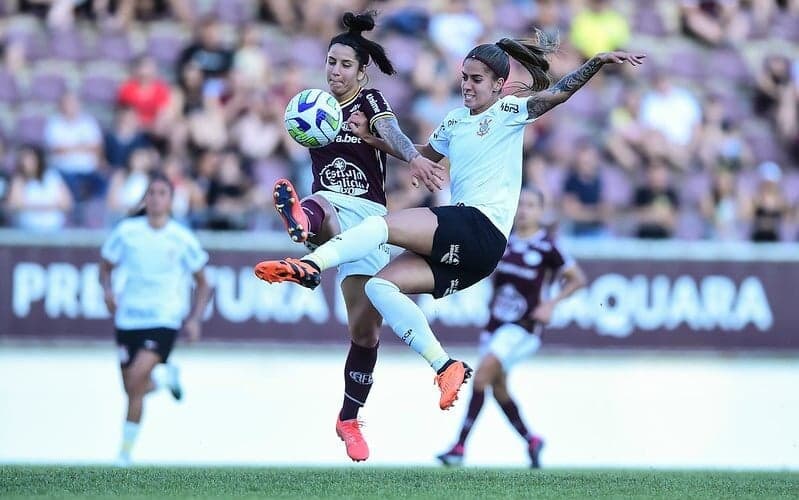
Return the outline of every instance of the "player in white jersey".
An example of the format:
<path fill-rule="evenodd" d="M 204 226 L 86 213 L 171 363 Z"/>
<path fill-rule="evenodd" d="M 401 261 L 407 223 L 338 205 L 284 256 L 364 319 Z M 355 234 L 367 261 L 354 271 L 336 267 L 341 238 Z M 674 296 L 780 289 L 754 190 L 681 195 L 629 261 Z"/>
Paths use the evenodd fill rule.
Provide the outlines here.
<path fill-rule="evenodd" d="M 270 282 L 292 281 L 309 288 L 318 287 L 322 270 L 358 259 L 387 242 L 407 250 L 367 282 L 365 289 L 374 306 L 400 338 L 428 361 L 437 374 L 436 379 L 441 392 L 439 403 L 441 409 L 450 409 L 471 370 L 465 363 L 451 359 L 435 337 L 422 311 L 406 294 L 432 293 L 434 297 L 442 297 L 472 285 L 492 272 L 503 255 L 521 189 L 524 126 L 555 106 L 565 101 L 607 63 L 641 64 L 645 56 L 621 51 L 598 54 L 551 87 L 547 73 L 549 64 L 545 57 L 557 47 L 555 41 L 539 30 L 537 40 L 502 39 L 496 43 L 479 45 L 469 52 L 463 62 L 461 88 L 465 106 L 450 113 L 425 145 L 417 147 L 424 156 L 436 162 L 449 156 L 452 199 L 450 206 L 406 209 L 381 216 L 368 216 L 362 223 L 341 233 L 303 258 L 260 262 L 254 270 L 258 277 Z M 501 96 L 510 72 L 510 56 L 519 62 L 533 77 L 532 84 L 524 87 L 530 92 L 529 97 Z M 363 139 L 378 144 L 383 142 L 367 134 Z M 351 117 L 352 129 L 363 130 Z"/>
<path fill-rule="evenodd" d="M 202 314 L 212 294 L 204 272 L 208 256 L 192 233 L 171 218 L 173 186 L 163 174 L 155 173 L 151 177 L 144 199 L 144 215 L 125 219 L 116 226 L 103 245 L 101 251 L 100 278 L 107 307 L 114 317 L 123 384 L 128 400 L 128 406 L 119 458 L 120 464 L 127 464 L 139 430 L 145 394 L 159 388 L 168 388 L 178 401 L 183 396 L 174 365 L 166 365 L 166 370 L 153 372 L 156 366 L 167 361 L 179 330 L 184 328 L 191 342 L 200 337 Z M 188 316 L 190 283 L 191 276 L 195 282 L 194 306 Z M 112 284 L 112 271 L 119 272 L 122 284 L 116 291 Z"/>

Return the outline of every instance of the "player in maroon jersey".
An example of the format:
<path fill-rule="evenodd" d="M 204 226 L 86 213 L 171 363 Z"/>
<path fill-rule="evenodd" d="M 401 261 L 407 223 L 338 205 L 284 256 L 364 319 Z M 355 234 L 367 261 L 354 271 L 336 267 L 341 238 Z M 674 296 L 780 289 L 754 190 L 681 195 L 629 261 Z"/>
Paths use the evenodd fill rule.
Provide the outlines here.
<path fill-rule="evenodd" d="M 492 394 L 514 428 L 526 440 L 532 468 L 540 468 L 539 455 L 544 441 L 531 432 L 521 417 L 517 405 L 509 393 L 506 381 L 508 372 L 515 363 L 537 351 L 541 342 L 541 329 L 549 322 L 555 305 L 586 284 L 584 273 L 574 260 L 560 250 L 552 235 L 539 222 L 543 206 L 543 197 L 539 190 L 523 189 L 521 194 L 514 226 L 507 248 L 493 275 L 494 292 L 490 307 L 490 318 L 481 336 L 481 360 L 475 374 L 471 400 L 456 444 L 448 451 L 436 457 L 445 465 L 460 465 L 463 459 L 466 440 L 484 403 L 486 388 L 491 388 Z M 561 279 L 561 288 L 557 296 L 549 299 L 544 290 L 557 278 Z"/>
<path fill-rule="evenodd" d="M 379 90 L 364 88 L 368 81 L 366 68 L 372 61 L 385 74 L 394 74 L 394 68 L 380 45 L 363 37 L 361 33 L 374 28 L 374 13 L 358 14 L 346 13 L 342 20 L 348 30 L 337 35 L 330 41 L 326 64 L 326 76 L 330 93 L 338 100 L 343 112 L 344 126 L 331 145 L 310 149 L 313 177 L 312 194 L 300 201 L 290 181 L 279 179 L 274 186 L 274 203 L 292 240 L 312 247 L 321 244 L 372 215 L 384 216 L 387 212 L 385 188 L 386 170 L 386 153 L 374 148 L 349 130 L 346 122 L 353 113 L 360 111 L 367 116 L 370 131 L 390 144 L 409 165 L 413 177 L 421 181 L 432 191 L 441 188 L 444 168 L 423 157 L 400 129 L 390 105 Z M 358 411 L 365 403 L 372 384 L 382 318 L 364 293 L 365 283 L 389 262 L 389 250 L 387 244 L 382 246 L 358 261 L 339 266 L 339 276 L 347 310 L 351 344 L 344 370 L 345 386 L 343 404 L 336 423 L 336 432 L 345 444 L 348 455 L 354 461 L 367 460 L 369 450 L 360 430 Z"/>

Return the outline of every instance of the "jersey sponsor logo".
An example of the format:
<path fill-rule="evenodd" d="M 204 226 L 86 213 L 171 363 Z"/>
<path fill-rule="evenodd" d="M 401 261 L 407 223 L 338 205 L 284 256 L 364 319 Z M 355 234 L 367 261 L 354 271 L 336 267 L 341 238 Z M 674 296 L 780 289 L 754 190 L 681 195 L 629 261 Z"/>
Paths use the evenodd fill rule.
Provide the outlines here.
<path fill-rule="evenodd" d="M 490 129 L 490 125 L 493 119 L 486 117 L 479 123 L 479 127 L 477 133 L 478 136 L 482 137 L 489 133 Z"/>
<path fill-rule="evenodd" d="M 331 191 L 353 196 L 359 196 L 369 192 L 369 184 L 367 176 L 358 166 L 339 157 L 334 159 L 332 163 L 324 167 L 320 173 L 320 180 L 322 185 L 327 189 Z"/>
<path fill-rule="evenodd" d="M 372 109 L 375 113 L 378 113 L 382 111 L 374 96 L 371 94 L 367 94 L 366 97 L 367 102 L 369 103 Z"/>
<path fill-rule="evenodd" d="M 452 265 L 459 265 L 459 244 L 451 244 L 448 252 L 441 258 L 440 262 L 445 264 Z"/>
<path fill-rule="evenodd" d="M 503 102 L 500 107 L 501 111 L 502 111 L 510 113 L 518 113 L 519 109 L 518 104 L 512 103 Z"/>
<path fill-rule="evenodd" d="M 362 385 L 371 385 L 373 382 L 373 377 L 371 373 L 360 372 L 356 371 L 349 371 L 349 377 L 355 382 Z"/>
<path fill-rule="evenodd" d="M 528 308 L 527 299 L 511 284 L 504 284 L 496 292 L 494 302 L 491 311 L 492 315 L 501 322 L 514 322 L 520 320 Z"/>
<path fill-rule="evenodd" d="M 340 134 L 335 137 L 334 141 L 337 143 L 354 144 L 362 144 L 362 139 L 356 136 L 349 134 Z"/>
<path fill-rule="evenodd" d="M 147 350 L 157 350 L 158 346 L 158 342 L 154 340 L 150 339 L 145 339 L 143 343 L 143 347 Z"/>

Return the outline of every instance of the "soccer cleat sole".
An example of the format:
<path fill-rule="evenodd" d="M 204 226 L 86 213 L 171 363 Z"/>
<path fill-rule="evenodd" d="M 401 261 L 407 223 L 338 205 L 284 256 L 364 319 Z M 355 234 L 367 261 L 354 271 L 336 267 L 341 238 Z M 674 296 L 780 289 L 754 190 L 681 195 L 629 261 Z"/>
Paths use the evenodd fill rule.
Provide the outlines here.
<path fill-rule="evenodd" d="M 457 363 L 461 363 L 463 365 L 464 369 L 463 379 L 460 383 L 452 398 L 450 399 L 440 400 L 440 410 L 449 410 L 453 408 L 454 404 L 459 398 L 459 393 L 460 389 L 473 374 L 473 369 L 466 363 L 461 361 L 457 361 Z"/>
<path fill-rule="evenodd" d="M 264 261 L 256 265 L 254 269 L 254 273 L 259 279 L 272 283 L 290 282 L 298 284 L 306 288 L 314 289 L 321 283 L 321 274 L 315 270 L 303 270 L 303 266 L 308 264 L 299 263 L 296 259 L 286 259 L 278 261 Z"/>
<path fill-rule="evenodd" d="M 275 184 L 273 190 L 274 204 L 275 208 L 283 221 L 287 232 L 292 240 L 299 243 L 305 242 L 308 237 L 307 229 L 301 221 L 305 219 L 300 202 L 292 185 L 288 180 L 280 179 Z"/>

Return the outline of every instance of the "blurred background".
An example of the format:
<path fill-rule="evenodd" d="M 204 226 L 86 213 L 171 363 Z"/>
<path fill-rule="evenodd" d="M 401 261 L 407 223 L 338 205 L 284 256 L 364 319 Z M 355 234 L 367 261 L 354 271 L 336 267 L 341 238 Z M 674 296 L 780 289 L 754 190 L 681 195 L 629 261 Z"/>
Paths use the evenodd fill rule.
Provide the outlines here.
<path fill-rule="evenodd" d="M 286 135 L 281 118 L 288 99 L 303 88 L 324 87 L 324 57 L 344 11 L 379 10 L 377 29 L 366 35 L 382 43 L 399 72 L 391 78 L 369 67 L 369 86 L 383 90 L 409 137 L 422 144 L 448 111 L 461 105 L 459 86 L 461 58 L 476 44 L 532 34 L 534 28 L 560 33 L 561 48 L 551 62 L 555 81 L 597 52 L 622 49 L 647 53 L 642 67 L 605 68 L 570 100 L 526 128 L 524 180 L 545 192 L 549 219 L 557 222 L 564 245 L 586 268 L 591 284 L 559 308 L 540 355 L 521 365 L 510 381 L 533 427 L 549 438 L 544 465 L 799 468 L 799 316 L 792 297 L 799 273 L 799 1 L 793 0 L 483 0 L 304 0 L 0 0 L 0 461 L 111 461 L 124 409 L 110 322 L 97 280 L 98 249 L 109 229 L 143 196 L 148 171 L 162 168 L 176 185 L 174 216 L 197 231 L 211 253 L 210 274 L 217 293 L 208 313 L 204 345 L 176 347 L 175 358 L 184 368 L 188 398 L 180 407 L 160 395 L 148 401 L 141 444 L 133 459 L 157 462 L 250 463 L 344 463 L 332 426 L 342 387 L 339 376 L 347 344 L 341 299 L 331 278 L 316 293 L 257 283 L 249 269 L 256 261 L 302 251 L 288 243 L 270 202 L 272 181 L 287 176 L 306 194 L 311 180 L 309 154 Z M 439 415 L 427 390 L 426 368 L 385 330 L 376 388 L 365 411 L 377 463 L 428 463 L 449 444 L 460 421 L 458 411 Z M 485 283 L 444 300 L 419 299 L 444 343 L 473 362 L 491 288 Z M 467 464 L 522 464 L 524 451 L 498 413 L 488 410 Z M 389 166 L 389 209 L 446 203 L 448 194 L 413 189 L 401 162 Z M 290 455 L 278 425 L 305 432 Z M 411 439 L 402 430 L 408 426 L 430 428 Z M 525 81 L 525 73 L 515 67 L 509 80 Z"/>

